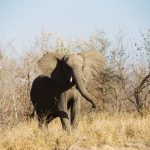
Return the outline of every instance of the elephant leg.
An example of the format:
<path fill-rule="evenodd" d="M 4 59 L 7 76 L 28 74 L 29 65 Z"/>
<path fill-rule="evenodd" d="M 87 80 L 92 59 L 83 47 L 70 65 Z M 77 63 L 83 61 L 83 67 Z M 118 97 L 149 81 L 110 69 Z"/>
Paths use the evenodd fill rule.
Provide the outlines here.
<path fill-rule="evenodd" d="M 38 112 L 37 110 L 38 122 L 39 129 L 40 127 L 41 129 L 43 125 L 46 125 L 47 117 L 47 115 L 46 114 L 41 112 L 42 111 Z"/>
<path fill-rule="evenodd" d="M 78 126 L 79 119 L 80 113 L 80 104 L 81 106 L 80 101 L 80 94 L 77 92 L 75 92 L 74 99 L 74 101 L 71 107 L 71 124 L 72 128 L 74 128 Z"/>
<path fill-rule="evenodd" d="M 43 123 L 44 125 L 44 120 L 45 120 L 43 116 L 39 115 L 38 116 L 38 124 L 39 128 L 42 128 Z"/>
<path fill-rule="evenodd" d="M 45 123 L 45 127 L 48 128 L 48 125 L 55 117 L 52 115 L 48 116 L 47 117 Z"/>
<path fill-rule="evenodd" d="M 59 113 L 60 118 L 62 125 L 63 129 L 69 131 L 70 131 L 70 127 L 69 116 L 68 112 L 69 114 L 67 106 L 68 100 L 67 93 L 66 92 L 62 94 L 60 99 L 58 103 Z"/>

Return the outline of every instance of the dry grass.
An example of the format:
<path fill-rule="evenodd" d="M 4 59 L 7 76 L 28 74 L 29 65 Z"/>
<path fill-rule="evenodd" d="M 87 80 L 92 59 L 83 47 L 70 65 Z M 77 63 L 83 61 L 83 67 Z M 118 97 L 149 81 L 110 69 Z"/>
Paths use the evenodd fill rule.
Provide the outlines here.
<path fill-rule="evenodd" d="M 37 123 L 36 119 L 29 122 L 21 122 L 16 126 L 12 128 L 8 127 L 4 129 L 0 128 L 0 150 L 5 150 L 3 149 L 12 150 L 46 150 L 61 149 L 59 150 L 66 149 L 72 149 L 77 146 L 79 147 L 84 147 L 88 148 L 93 147 L 100 147 L 103 145 L 119 146 L 123 147 L 127 147 L 132 145 L 132 141 L 139 141 L 146 142 L 150 141 L 150 114 L 141 117 L 137 114 L 115 114 L 111 115 L 107 113 L 94 113 L 89 116 L 83 116 L 79 124 L 79 127 L 70 133 L 67 133 L 61 129 L 61 125 L 59 119 L 55 119 L 49 126 L 48 130 L 46 129 L 38 129 Z"/>

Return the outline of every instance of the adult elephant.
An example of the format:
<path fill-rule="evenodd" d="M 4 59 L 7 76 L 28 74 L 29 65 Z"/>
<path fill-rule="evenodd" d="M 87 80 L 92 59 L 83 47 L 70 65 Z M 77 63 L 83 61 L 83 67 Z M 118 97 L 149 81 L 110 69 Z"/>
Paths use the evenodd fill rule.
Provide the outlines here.
<path fill-rule="evenodd" d="M 104 65 L 104 59 L 103 54 L 94 50 L 89 50 L 91 51 L 86 51 L 76 54 L 65 55 L 53 52 L 47 53 L 38 61 L 38 65 L 43 74 L 51 79 L 55 84 L 53 91 L 51 92 L 52 89 L 49 90 L 51 96 L 52 94 L 51 100 L 53 96 L 54 97 L 58 100 L 57 104 L 59 112 L 59 116 L 61 120 L 62 126 L 65 129 L 69 130 L 70 128 L 70 123 L 73 127 L 77 126 L 79 116 L 80 112 L 80 100 L 82 95 L 86 100 L 90 102 L 95 109 L 96 106 L 94 102 L 94 98 L 87 92 L 86 87 L 88 81 L 90 81 L 98 75 L 101 71 Z M 68 110 L 71 109 L 71 115 L 69 116 Z"/>

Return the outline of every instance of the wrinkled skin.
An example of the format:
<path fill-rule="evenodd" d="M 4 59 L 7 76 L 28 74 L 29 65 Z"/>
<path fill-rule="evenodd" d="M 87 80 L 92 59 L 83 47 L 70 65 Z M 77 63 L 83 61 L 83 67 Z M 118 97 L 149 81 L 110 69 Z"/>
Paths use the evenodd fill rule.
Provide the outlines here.
<path fill-rule="evenodd" d="M 52 114 L 54 115 L 49 115 L 49 111 L 47 116 L 47 119 L 46 117 L 47 122 L 51 121 L 54 117 L 59 116 L 61 120 L 62 125 L 64 129 L 68 130 L 70 129 L 70 125 L 73 127 L 77 126 L 77 124 L 80 112 L 80 102 L 81 96 L 83 97 L 92 104 L 92 107 L 96 107 L 95 102 L 94 104 L 94 99 L 86 90 L 86 83 L 90 80 L 95 77 L 95 75 L 99 73 L 104 63 L 104 60 L 103 55 L 96 51 L 90 50 L 92 51 L 88 51 L 76 54 L 66 55 L 65 56 L 61 54 L 55 53 L 48 53 L 43 56 L 38 62 L 39 68 L 41 69 L 42 73 L 48 77 L 49 77 L 52 82 L 49 82 L 49 88 L 47 88 L 47 92 L 45 89 L 45 94 L 42 95 L 44 95 L 51 94 L 48 96 L 44 96 L 38 95 L 36 99 L 40 99 L 38 100 L 32 100 L 32 95 L 31 93 L 31 99 L 36 109 L 38 116 L 42 116 L 40 115 L 43 114 L 47 113 L 47 111 L 51 110 L 52 105 L 50 103 L 53 103 L 54 99 L 54 96 L 57 100 L 57 105 Z M 45 104 L 50 107 L 45 109 L 43 105 L 45 105 Z M 70 109 L 71 110 L 71 114 L 69 118 L 69 116 L 68 110 Z M 32 93 L 33 89 L 35 80 L 32 87 L 31 92 Z M 44 93 L 39 90 L 40 92 L 38 93 Z M 42 123 L 41 119 L 38 120 Z M 44 88 L 40 89 L 43 90 Z M 46 98 L 49 97 L 51 98 Z M 45 100 L 42 99 L 44 98 Z M 35 104 L 38 103 L 40 104 Z M 43 117 L 38 117 L 41 118 Z"/>

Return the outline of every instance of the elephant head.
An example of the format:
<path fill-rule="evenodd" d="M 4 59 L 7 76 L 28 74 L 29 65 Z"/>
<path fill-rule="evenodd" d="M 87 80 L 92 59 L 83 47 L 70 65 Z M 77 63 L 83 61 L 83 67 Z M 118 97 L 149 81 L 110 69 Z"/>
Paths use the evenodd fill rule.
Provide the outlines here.
<path fill-rule="evenodd" d="M 53 52 L 47 53 L 38 61 L 38 65 L 43 74 L 51 77 L 51 79 L 58 83 L 62 85 L 67 83 L 68 84 L 69 83 L 73 85 L 76 84 L 78 89 L 83 97 L 93 105 L 94 108 L 95 106 L 92 96 L 90 95 L 89 94 L 86 89 L 86 82 L 90 81 L 93 78 L 100 72 L 104 65 L 104 58 L 103 54 L 94 50 L 89 50 L 91 51 L 86 51 L 75 54 L 65 55 Z"/>

